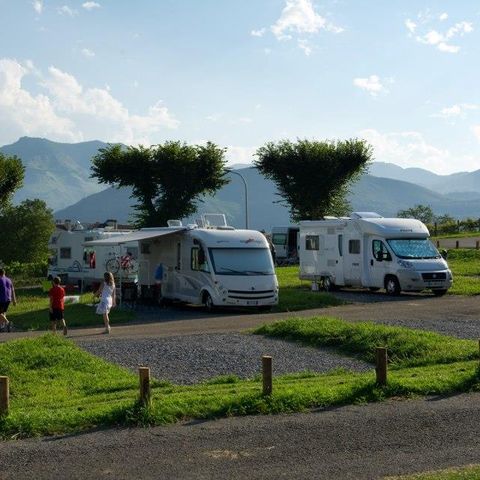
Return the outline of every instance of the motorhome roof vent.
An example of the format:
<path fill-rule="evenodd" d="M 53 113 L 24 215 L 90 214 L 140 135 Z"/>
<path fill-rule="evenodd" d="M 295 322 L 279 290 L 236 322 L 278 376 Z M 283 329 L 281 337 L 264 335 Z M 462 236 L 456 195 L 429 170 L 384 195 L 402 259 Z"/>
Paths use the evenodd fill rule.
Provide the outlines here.
<path fill-rule="evenodd" d="M 167 223 L 168 227 L 183 227 L 182 222 L 181 220 L 173 219 L 172 220 L 168 220 Z"/>
<path fill-rule="evenodd" d="M 226 227 L 228 226 L 226 220 L 226 218 L 224 214 L 211 213 L 207 213 L 202 215 L 203 226 L 206 228 L 217 228 Z"/>
<path fill-rule="evenodd" d="M 335 220 L 339 218 L 335 216 L 324 216 L 324 218 L 323 216 L 324 220 Z"/>
<path fill-rule="evenodd" d="M 382 216 L 375 212 L 352 212 L 352 213 L 351 217 L 355 219 L 374 218 L 383 218 Z"/>

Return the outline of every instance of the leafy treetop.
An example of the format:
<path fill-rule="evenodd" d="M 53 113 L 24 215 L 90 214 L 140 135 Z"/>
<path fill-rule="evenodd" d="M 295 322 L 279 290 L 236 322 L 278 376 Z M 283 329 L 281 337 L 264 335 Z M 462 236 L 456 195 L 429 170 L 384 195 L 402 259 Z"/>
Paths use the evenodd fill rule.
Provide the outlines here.
<path fill-rule="evenodd" d="M 270 142 L 257 150 L 256 155 L 258 159 L 254 162 L 260 172 L 275 183 L 283 202 L 289 204 L 290 214 L 293 221 L 320 219 L 326 215 L 345 215 L 351 209 L 345 197 L 349 192 L 349 186 L 365 172 L 368 163 L 372 157 L 372 148 L 365 141 L 354 139 L 342 141 L 318 141 L 300 140 L 293 142 L 285 140 L 277 143 Z"/>
<path fill-rule="evenodd" d="M 164 226 L 168 220 L 184 218 L 196 212 L 202 194 L 212 194 L 228 182 L 225 176 L 225 150 L 210 142 L 205 145 L 190 145 L 177 141 L 168 141 L 163 144 L 148 147 L 141 146 L 124 148 L 119 145 L 112 145 L 101 150 L 92 160 L 92 177 L 97 178 L 100 182 L 118 187 L 132 187 L 132 198 L 137 199 L 136 212 L 136 223 L 138 227 Z"/>
<path fill-rule="evenodd" d="M 25 169 L 20 159 L 15 156 L 6 156 L 0 152 L 0 211 L 9 204 L 15 191 L 22 187 L 24 179 Z"/>

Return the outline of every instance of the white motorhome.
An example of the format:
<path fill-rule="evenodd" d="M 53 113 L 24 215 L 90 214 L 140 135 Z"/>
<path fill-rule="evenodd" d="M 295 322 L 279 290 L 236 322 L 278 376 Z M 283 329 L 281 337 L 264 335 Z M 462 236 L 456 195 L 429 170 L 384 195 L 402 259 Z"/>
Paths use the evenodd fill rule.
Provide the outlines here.
<path fill-rule="evenodd" d="M 213 221 L 213 215 L 205 215 L 198 224 L 183 226 L 177 221 L 175 226 L 142 229 L 120 238 L 88 242 L 87 246 L 96 247 L 100 245 L 120 245 L 128 241 L 137 241 L 139 245 L 139 261 L 138 282 L 141 289 L 154 286 L 156 282 L 155 273 L 160 263 L 163 268 L 163 277 L 159 279 L 161 283 L 162 299 L 185 302 L 190 304 L 203 305 L 210 309 L 217 306 L 256 307 L 266 310 L 278 303 L 278 284 L 268 243 L 264 235 L 258 231 L 246 230 L 237 230 L 226 225 L 223 214 L 221 221 Z"/>
<path fill-rule="evenodd" d="M 293 263 L 297 263 L 298 259 L 298 241 L 299 227 L 294 225 L 288 226 L 278 226 L 272 227 L 272 243 L 274 244 L 276 257 L 278 264 Z"/>
<path fill-rule="evenodd" d="M 398 218 L 384 218 L 373 212 L 356 212 L 347 218 L 326 217 L 323 221 L 300 221 L 300 279 L 310 280 L 328 290 L 334 286 L 350 286 L 367 287 L 374 291 L 385 288 L 387 294 L 397 295 L 402 291 L 421 291 L 428 288 L 437 296 L 445 294 L 452 284 L 452 274 L 446 262 L 429 239 L 429 232 L 426 226 L 418 220 Z"/>
<path fill-rule="evenodd" d="M 101 280 L 105 271 L 111 271 L 115 274 L 121 272 L 125 278 L 136 278 L 136 259 L 138 255 L 138 246 L 134 244 L 125 244 L 120 248 L 112 246 L 101 247 L 94 249 L 84 246 L 85 242 L 102 239 L 123 237 L 133 230 L 119 230 L 114 223 L 103 227 L 95 228 L 87 228 L 78 222 L 73 223 L 67 220 L 63 223 L 57 223 L 54 233 L 50 237 L 48 245 L 50 253 L 48 273 L 48 279 L 59 275 L 64 283 L 73 284 L 81 283 L 83 288 Z"/>

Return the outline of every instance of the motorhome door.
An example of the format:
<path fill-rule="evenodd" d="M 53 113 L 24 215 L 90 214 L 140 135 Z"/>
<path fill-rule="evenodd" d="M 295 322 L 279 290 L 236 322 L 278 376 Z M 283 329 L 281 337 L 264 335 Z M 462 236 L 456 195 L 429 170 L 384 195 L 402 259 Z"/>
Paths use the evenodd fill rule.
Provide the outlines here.
<path fill-rule="evenodd" d="M 353 286 L 361 286 L 361 275 L 362 253 L 361 242 L 360 238 L 350 238 L 345 242 L 347 247 L 344 253 L 344 272 L 345 280 L 343 284 Z"/>
<path fill-rule="evenodd" d="M 378 238 L 371 238 L 368 244 L 368 251 L 367 255 L 369 274 L 369 287 L 384 288 L 384 279 L 390 268 L 392 260 L 392 257 L 387 247 L 384 239 Z"/>

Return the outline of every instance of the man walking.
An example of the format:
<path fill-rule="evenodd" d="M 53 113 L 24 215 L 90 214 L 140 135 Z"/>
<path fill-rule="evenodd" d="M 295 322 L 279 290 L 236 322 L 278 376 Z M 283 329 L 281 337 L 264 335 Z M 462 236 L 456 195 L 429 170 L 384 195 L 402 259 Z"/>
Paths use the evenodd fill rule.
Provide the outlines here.
<path fill-rule="evenodd" d="M 14 287 L 12 282 L 5 274 L 4 268 L 0 267 L 0 329 L 6 328 L 7 332 L 10 332 L 11 326 L 6 316 L 6 313 L 11 302 L 16 306 L 16 299 Z"/>

